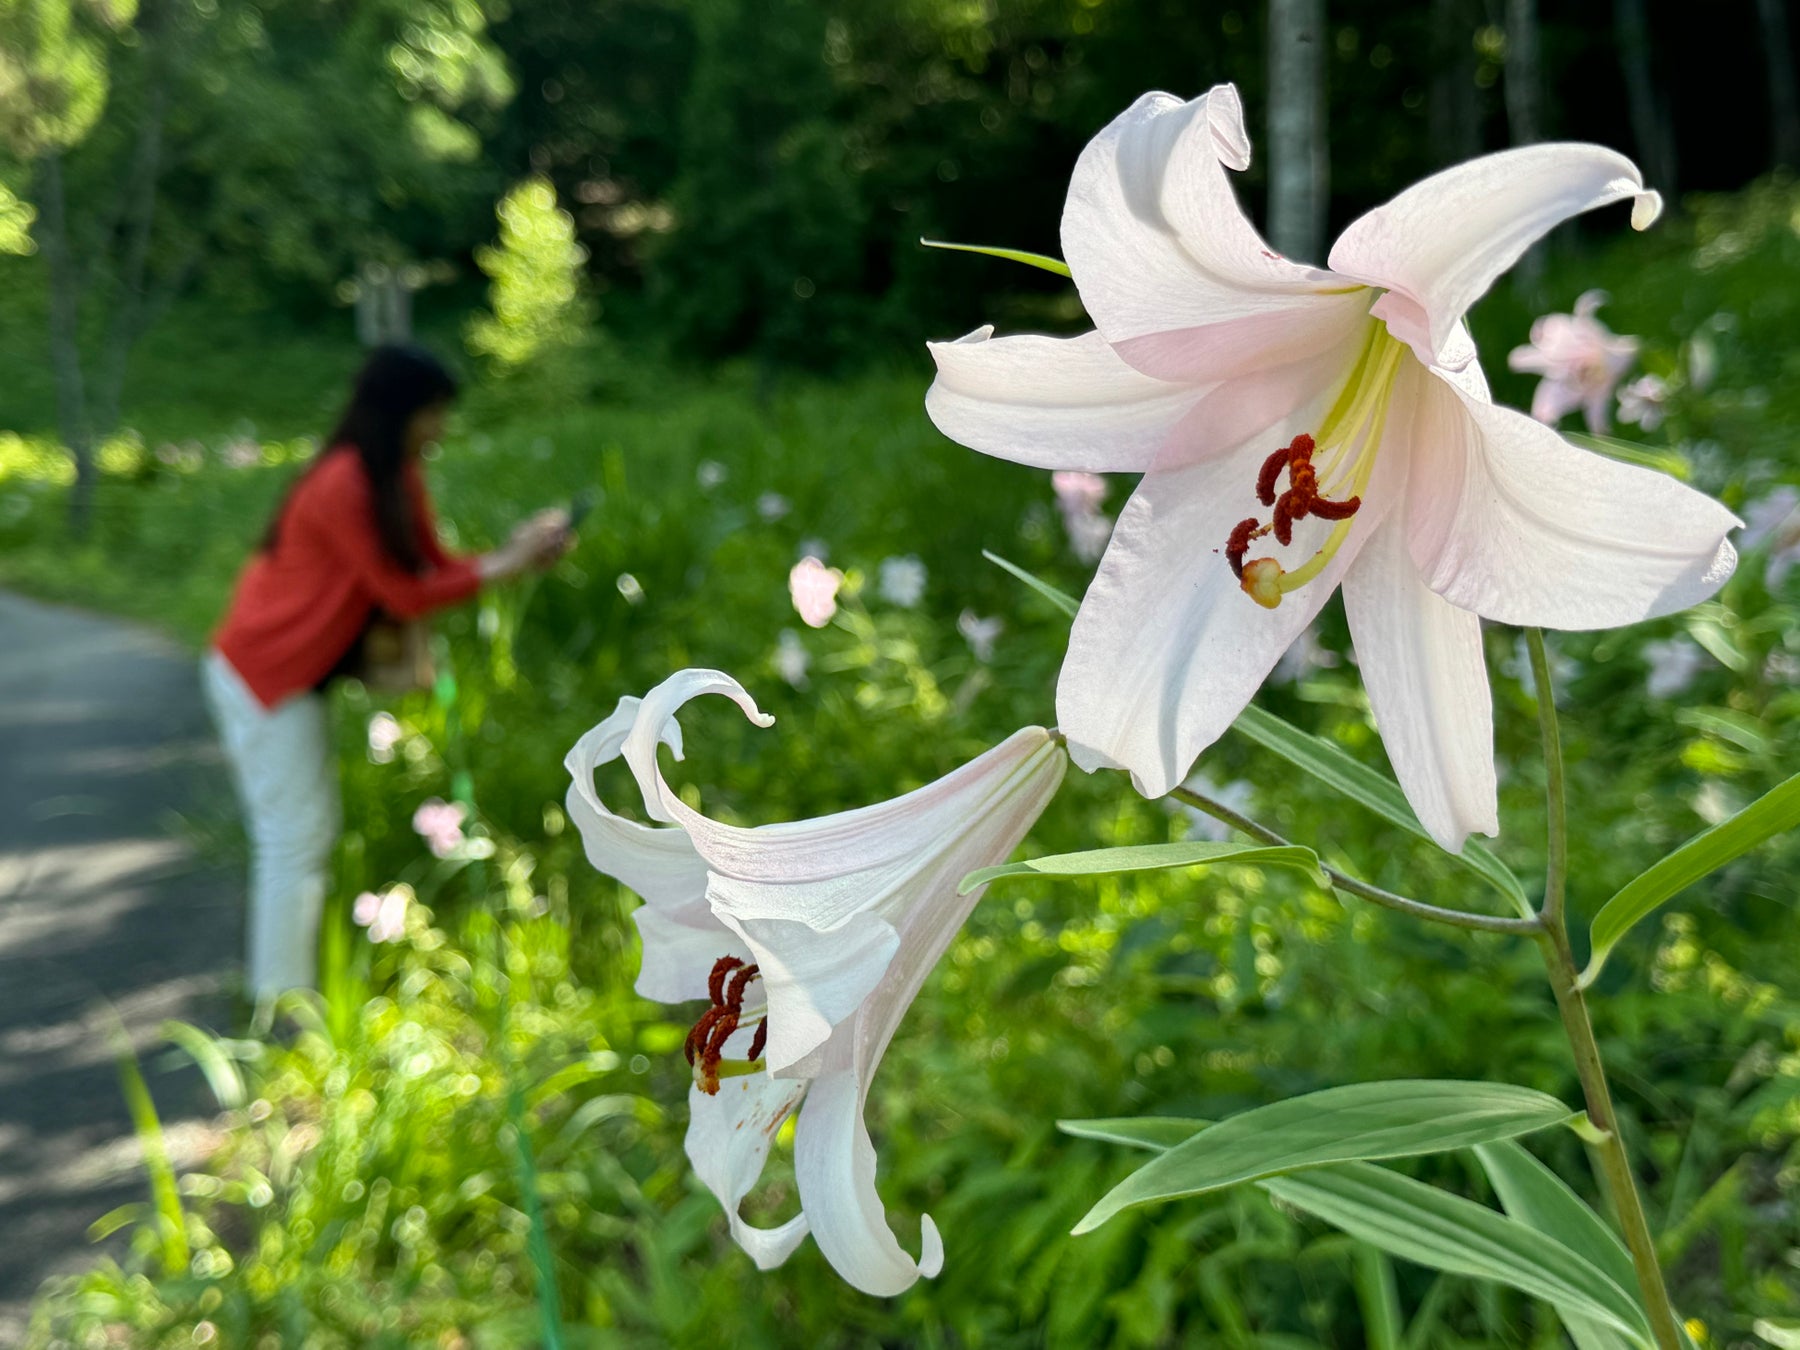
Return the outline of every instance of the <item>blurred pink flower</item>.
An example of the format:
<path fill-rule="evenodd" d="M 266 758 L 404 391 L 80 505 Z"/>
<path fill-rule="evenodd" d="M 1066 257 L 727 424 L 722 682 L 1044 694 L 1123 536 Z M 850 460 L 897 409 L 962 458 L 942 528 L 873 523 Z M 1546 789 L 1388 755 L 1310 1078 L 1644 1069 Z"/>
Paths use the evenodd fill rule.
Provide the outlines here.
<path fill-rule="evenodd" d="M 1100 475 L 1082 471 L 1058 471 L 1052 474 L 1052 484 L 1072 550 L 1081 561 L 1091 563 L 1102 557 L 1111 538 L 1113 521 L 1099 509 L 1106 495 L 1106 480 Z"/>
<path fill-rule="evenodd" d="M 1779 586 L 1800 557 L 1800 490 L 1785 483 L 1745 509 L 1746 527 L 1739 540 L 1745 552 L 1769 545 L 1769 552 L 1765 568 L 1765 584 L 1771 588 Z"/>
<path fill-rule="evenodd" d="M 359 925 L 365 927 L 370 941 L 376 943 L 397 941 L 404 936 L 408 908 L 414 898 L 411 889 L 403 884 L 398 884 L 381 893 L 365 892 L 356 897 L 353 908 L 353 919 Z"/>
<path fill-rule="evenodd" d="M 1540 317 L 1532 326 L 1530 344 L 1513 349 L 1507 361 L 1512 370 L 1542 375 L 1533 398 L 1531 416 L 1552 427 L 1570 412 L 1581 408 L 1589 433 L 1602 434 L 1610 428 L 1609 411 L 1614 389 L 1637 356 L 1638 339 L 1617 335 L 1592 316 L 1607 297 L 1603 291 L 1591 290 L 1578 297 L 1572 314 L 1551 314 Z"/>
<path fill-rule="evenodd" d="M 794 608 L 804 623 L 811 627 L 820 628 L 830 621 L 837 609 L 837 594 L 844 578 L 841 570 L 826 567 L 817 557 L 810 554 L 799 561 L 789 572 L 789 589 Z"/>
<path fill-rule="evenodd" d="M 1666 414 L 1667 387 L 1663 380 L 1652 374 L 1647 374 L 1621 388 L 1618 393 L 1619 417 L 1623 423 L 1639 425 L 1644 431 L 1653 431 L 1662 423 Z"/>
<path fill-rule="evenodd" d="M 466 816 L 466 808 L 460 804 L 448 803 L 434 797 L 421 804 L 416 810 L 412 819 L 412 827 L 425 842 L 433 855 L 439 858 L 447 858 L 464 844 L 465 838 L 462 826 Z"/>

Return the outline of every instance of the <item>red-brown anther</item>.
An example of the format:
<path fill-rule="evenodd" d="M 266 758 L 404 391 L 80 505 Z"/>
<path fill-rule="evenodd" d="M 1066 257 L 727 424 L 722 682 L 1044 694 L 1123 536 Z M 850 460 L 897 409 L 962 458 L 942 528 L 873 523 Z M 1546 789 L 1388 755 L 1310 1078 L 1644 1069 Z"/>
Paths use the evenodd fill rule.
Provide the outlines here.
<path fill-rule="evenodd" d="M 708 991 L 710 1001 L 716 1005 L 722 1005 L 724 1001 L 724 981 L 731 971 L 743 965 L 744 961 L 734 956 L 719 957 L 709 976 Z"/>
<path fill-rule="evenodd" d="M 1284 546 L 1292 543 L 1292 526 L 1296 517 L 1302 517 L 1307 513 L 1304 502 L 1298 502 L 1298 494 L 1294 492 L 1285 493 L 1275 502 L 1272 523 L 1273 531 L 1278 542 Z"/>
<path fill-rule="evenodd" d="M 1310 507 L 1311 514 L 1326 520 L 1342 521 L 1355 515 L 1361 504 L 1360 495 L 1337 503 L 1324 498 L 1315 498 Z"/>
<path fill-rule="evenodd" d="M 1242 580 L 1244 556 L 1251 542 L 1266 533 L 1269 527 L 1260 526 L 1256 518 L 1247 518 L 1239 523 L 1231 532 L 1225 550 L 1226 557 L 1235 575 Z"/>
<path fill-rule="evenodd" d="M 1259 471 L 1256 486 L 1257 496 L 1262 505 L 1269 506 L 1274 504 L 1276 496 L 1274 488 L 1275 482 L 1282 470 L 1288 467 L 1291 455 L 1291 447 L 1284 447 L 1272 453 L 1266 460 Z"/>
<path fill-rule="evenodd" d="M 757 1061 L 761 1056 L 766 1045 L 767 1031 L 767 1022 L 766 1018 L 758 1023 L 751 1043 L 748 1050 L 748 1059 L 752 1062 Z"/>
<path fill-rule="evenodd" d="M 755 964 L 745 966 L 732 978 L 725 1002 L 727 1007 L 735 1011 L 741 1010 L 745 990 L 750 982 L 758 977 L 759 969 Z"/>

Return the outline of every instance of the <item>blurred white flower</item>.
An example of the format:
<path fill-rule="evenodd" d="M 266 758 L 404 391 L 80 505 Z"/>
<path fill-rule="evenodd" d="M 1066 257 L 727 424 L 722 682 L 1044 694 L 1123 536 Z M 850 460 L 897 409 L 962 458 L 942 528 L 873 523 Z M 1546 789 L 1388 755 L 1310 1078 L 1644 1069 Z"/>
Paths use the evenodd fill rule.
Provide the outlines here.
<path fill-rule="evenodd" d="M 260 464 L 262 457 L 260 445 L 252 439 L 238 438 L 227 443 L 220 451 L 220 460 L 226 467 L 234 469 L 246 469 Z"/>
<path fill-rule="evenodd" d="M 1765 568 L 1765 584 L 1771 588 L 1779 586 L 1800 556 L 1800 490 L 1784 483 L 1744 510 L 1746 525 L 1739 542 L 1746 552 L 1768 545 L 1769 552 Z"/>
<path fill-rule="evenodd" d="M 792 629 L 784 629 L 779 632 L 776 648 L 771 662 L 777 672 L 785 682 L 796 689 L 803 688 L 808 682 L 808 673 L 810 657 L 798 634 Z"/>
<path fill-rule="evenodd" d="M 1240 814 L 1248 816 L 1254 811 L 1255 790 L 1248 781 L 1237 779 L 1220 786 L 1202 772 L 1189 776 L 1182 786 L 1201 794 Z M 1166 809 L 1188 820 L 1188 838 L 1214 842 L 1229 842 L 1233 833 L 1233 827 L 1196 807 L 1172 796 L 1163 799 Z"/>
<path fill-rule="evenodd" d="M 797 556 L 801 558 L 810 557 L 814 558 L 821 562 L 827 562 L 829 558 L 829 547 L 823 540 L 812 537 L 801 539 L 797 551 Z"/>
<path fill-rule="evenodd" d="M 1763 679 L 1770 684 L 1791 684 L 1800 683 L 1800 656 L 1777 647 L 1768 657 L 1763 668 Z"/>
<path fill-rule="evenodd" d="M 412 828 L 422 838 L 433 855 L 439 858 L 448 858 L 466 842 L 462 824 L 466 817 L 466 809 L 461 803 L 448 803 L 434 797 L 421 804 L 412 817 Z"/>
<path fill-rule="evenodd" d="M 1717 373 L 1718 365 L 1717 347 L 1711 338 L 1697 334 L 1689 342 L 1687 352 L 1689 386 L 1696 392 L 1704 392 L 1711 384 Z"/>
<path fill-rule="evenodd" d="M 813 628 L 820 628 L 829 622 L 837 610 L 837 595 L 844 578 L 841 570 L 826 567 L 817 556 L 807 555 L 790 570 L 788 581 L 791 600 L 796 611 L 804 623 Z"/>
<path fill-rule="evenodd" d="M 633 606 L 640 604 L 646 596 L 639 581 L 631 573 L 621 573 L 615 583 L 620 596 Z"/>
<path fill-rule="evenodd" d="M 778 493 L 770 491 L 761 494 L 756 500 L 756 509 L 761 519 L 767 522 L 776 521 L 786 516 L 791 509 L 791 505 L 785 497 Z"/>
<path fill-rule="evenodd" d="M 392 762 L 396 748 L 405 735 L 400 723 L 390 713 L 379 711 L 372 715 L 367 726 L 368 757 L 375 763 L 384 764 Z"/>
<path fill-rule="evenodd" d="M 716 461 L 708 459 L 703 461 L 697 466 L 696 475 L 697 483 L 703 491 L 711 491 L 726 481 L 729 473 L 724 465 Z"/>
<path fill-rule="evenodd" d="M 1114 522 L 1105 514 L 1099 512 L 1064 519 L 1072 551 L 1080 561 L 1087 563 L 1096 562 L 1103 556 L 1113 534 Z"/>
<path fill-rule="evenodd" d="M 977 660 L 984 663 L 991 661 L 997 639 L 1004 630 L 1004 621 L 998 616 L 983 618 L 970 609 L 964 609 L 958 618 L 958 630 L 968 643 Z"/>
<path fill-rule="evenodd" d="M 1648 691 L 1653 698 L 1670 699 L 1686 691 L 1710 659 L 1701 647 L 1688 638 L 1678 637 L 1647 642 L 1641 651 L 1650 668 L 1647 684 Z"/>
<path fill-rule="evenodd" d="M 1309 626 L 1293 642 L 1277 663 L 1271 677 L 1274 681 L 1291 683 L 1300 679 L 1313 669 L 1335 667 L 1338 663 L 1338 656 L 1320 642 L 1316 628 Z"/>
<path fill-rule="evenodd" d="M 369 941 L 376 943 L 395 942 L 404 936 L 408 908 L 415 898 L 412 890 L 404 884 L 396 884 L 383 893 L 363 892 L 356 899 L 353 906 L 353 918 L 355 923 L 366 928 Z"/>
<path fill-rule="evenodd" d="M 1644 431 L 1654 431 L 1666 417 L 1667 386 L 1658 376 L 1647 374 L 1621 388 L 1618 393 L 1619 418 L 1623 423 L 1639 425 Z"/>
<path fill-rule="evenodd" d="M 1615 334 L 1592 315 L 1607 298 L 1604 292 L 1592 289 L 1577 299 L 1573 313 L 1541 316 L 1532 326 L 1530 344 L 1513 349 L 1507 361 L 1512 370 L 1541 375 L 1530 413 L 1537 420 L 1553 427 L 1568 413 L 1580 408 L 1589 432 L 1600 435 L 1609 429 L 1609 411 L 1614 389 L 1637 355 L 1638 339 Z"/>
<path fill-rule="evenodd" d="M 916 555 L 890 556 L 880 563 L 878 589 L 882 598 L 890 603 L 907 608 L 917 605 L 923 596 L 927 580 L 927 568 Z"/>

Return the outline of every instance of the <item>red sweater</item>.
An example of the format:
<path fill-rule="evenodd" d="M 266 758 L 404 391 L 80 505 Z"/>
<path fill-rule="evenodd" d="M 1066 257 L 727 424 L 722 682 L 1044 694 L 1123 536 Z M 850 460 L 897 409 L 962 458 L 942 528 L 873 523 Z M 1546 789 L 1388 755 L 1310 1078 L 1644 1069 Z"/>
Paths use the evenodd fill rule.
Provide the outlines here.
<path fill-rule="evenodd" d="M 334 446 L 296 486 L 281 517 L 275 548 L 251 557 L 213 643 L 265 707 L 273 707 L 290 695 L 314 688 L 344 657 L 376 609 L 405 620 L 462 601 L 477 592 L 481 579 L 473 560 L 448 554 L 439 542 L 428 496 L 416 463 L 404 469 L 424 570 L 410 574 L 388 555 L 378 536 L 371 483 L 353 446 Z"/>

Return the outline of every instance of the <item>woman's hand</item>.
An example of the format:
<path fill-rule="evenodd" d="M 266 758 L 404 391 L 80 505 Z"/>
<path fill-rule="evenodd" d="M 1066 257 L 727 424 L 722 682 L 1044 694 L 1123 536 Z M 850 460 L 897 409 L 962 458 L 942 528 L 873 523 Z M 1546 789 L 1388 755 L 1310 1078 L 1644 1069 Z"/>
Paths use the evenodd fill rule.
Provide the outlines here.
<path fill-rule="evenodd" d="M 561 558 L 573 544 L 568 512 L 560 508 L 551 508 L 539 512 L 515 526 L 506 545 L 478 559 L 483 580 L 504 580 L 531 569 L 546 570 Z"/>

